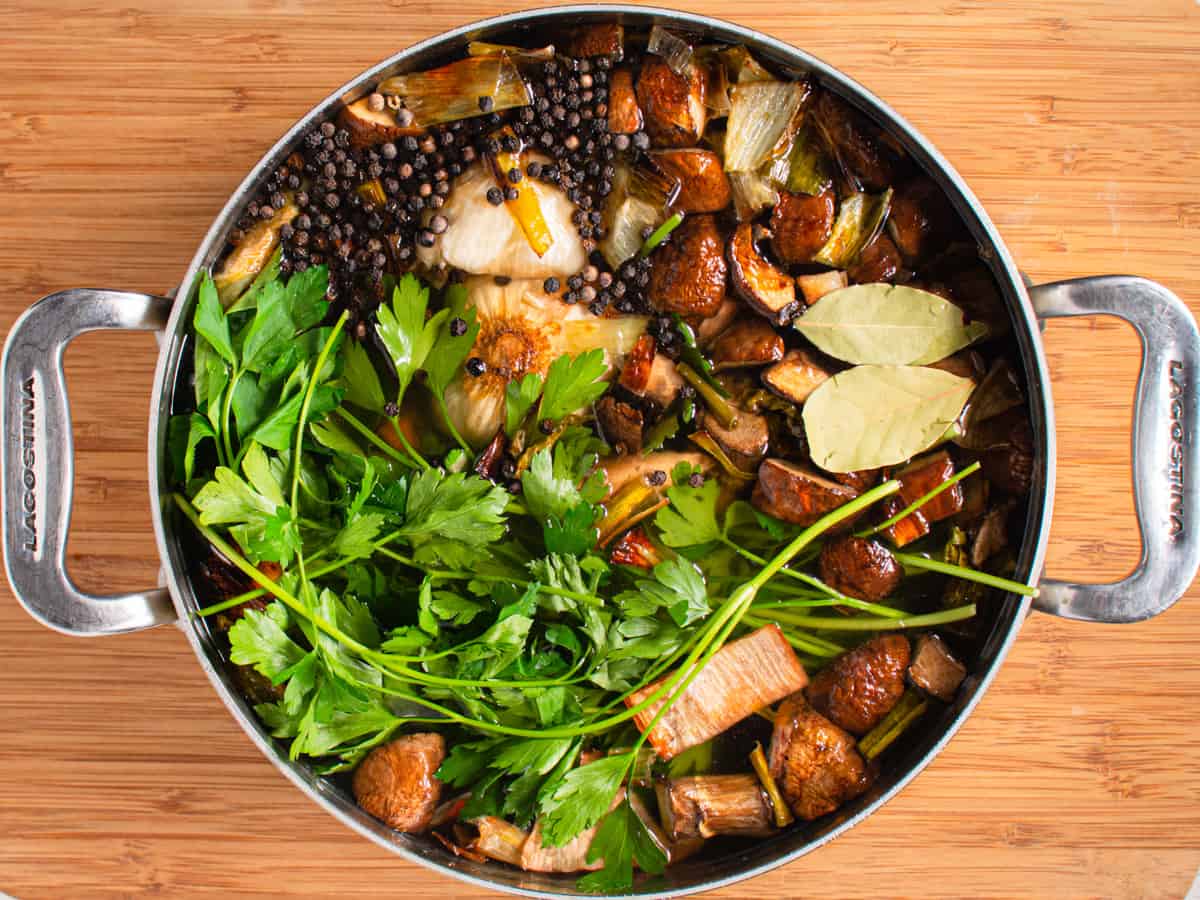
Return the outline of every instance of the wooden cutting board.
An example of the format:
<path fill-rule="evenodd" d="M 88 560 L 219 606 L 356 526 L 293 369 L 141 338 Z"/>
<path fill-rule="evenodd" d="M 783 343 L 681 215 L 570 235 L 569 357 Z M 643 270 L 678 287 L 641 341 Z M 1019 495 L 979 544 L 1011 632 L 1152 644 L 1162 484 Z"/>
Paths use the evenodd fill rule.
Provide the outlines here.
<path fill-rule="evenodd" d="M 520 7 L 506 2 L 243 0 L 22 1 L 0 4 L 0 316 L 4 330 L 33 299 L 68 286 L 107 286 L 160 292 L 175 285 L 216 211 L 261 153 L 319 97 L 396 49 L 471 20 Z M 1037 281 L 1114 271 L 1154 276 L 1200 308 L 1200 5 L 1190 0 L 1048 2 L 972 0 L 705 2 L 687 6 L 770 32 L 835 64 L 887 100 L 939 147 L 984 202 L 1021 265 Z M 720 897 L 1182 897 L 1200 868 L 1200 773 L 1195 748 L 1200 690 L 1200 592 L 1194 591 L 1158 620 L 1127 627 L 1096 627 L 1033 616 L 987 697 L 942 755 L 878 815 L 821 851 L 772 874 L 719 893 Z M 114 896 L 477 896 L 462 886 L 402 861 L 349 832 L 296 791 L 253 749 L 208 686 L 178 629 L 94 641 L 69 639 L 39 627 L 21 611 L 4 586 L 0 612 L 0 889 L 20 898 Z M 1047 571 L 1061 577 L 1108 579 L 1130 570 L 1139 550 L 1130 494 L 1128 421 L 1138 362 L 1137 338 L 1121 323 L 1056 321 L 1045 333 L 1060 426 L 1059 486 Z M 150 585 L 157 571 L 144 478 L 146 417 L 156 347 L 149 335 L 82 338 L 67 354 L 79 472 L 69 566 L 82 586 L 102 592 Z"/>

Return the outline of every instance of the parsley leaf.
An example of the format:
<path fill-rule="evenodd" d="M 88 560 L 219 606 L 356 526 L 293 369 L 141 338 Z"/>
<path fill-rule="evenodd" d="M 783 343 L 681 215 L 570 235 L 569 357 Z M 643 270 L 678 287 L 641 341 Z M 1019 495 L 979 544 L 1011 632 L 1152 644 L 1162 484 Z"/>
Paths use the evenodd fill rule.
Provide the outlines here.
<path fill-rule="evenodd" d="M 540 373 L 530 372 L 518 380 L 512 380 L 507 384 L 505 400 L 506 406 L 505 426 L 507 435 L 513 437 L 529 411 L 541 395 L 544 381 Z"/>
<path fill-rule="evenodd" d="M 661 562 L 654 569 L 655 582 L 639 581 L 638 585 L 646 593 L 657 598 L 666 608 L 677 625 L 683 628 L 707 616 L 710 612 L 704 580 L 698 570 L 689 562 L 683 559 L 677 558 Z"/>
<path fill-rule="evenodd" d="M 236 364 L 236 359 L 232 345 L 228 320 L 221 304 L 216 287 L 209 273 L 206 271 L 202 273 L 193 323 L 195 330 L 222 359 L 232 366 Z"/>
<path fill-rule="evenodd" d="M 398 283 L 394 290 L 391 305 L 381 305 L 377 312 L 377 330 L 393 364 L 398 381 L 397 403 L 402 399 L 416 372 L 422 368 L 437 338 L 438 332 L 450 311 L 443 309 L 426 321 L 429 292 L 413 274 L 407 273 Z"/>
<path fill-rule="evenodd" d="M 505 489 L 477 476 L 458 473 L 446 474 L 434 468 L 414 475 L 409 483 L 402 534 L 427 541 L 437 538 L 443 538 L 478 547 L 498 540 L 504 533 L 504 512 L 510 498 Z"/>
<path fill-rule="evenodd" d="M 555 554 L 582 555 L 595 547 L 599 536 L 599 531 L 595 524 L 596 514 L 595 508 L 582 500 L 560 517 L 551 515 L 543 527 L 545 547 L 548 553 Z"/>
<path fill-rule="evenodd" d="M 286 634 L 290 619 L 286 609 L 280 602 L 274 602 L 261 611 L 248 608 L 229 630 L 231 649 L 230 659 L 236 664 L 253 666 L 258 672 L 276 684 L 291 667 L 301 662 L 307 653 Z"/>
<path fill-rule="evenodd" d="M 354 405 L 375 413 L 381 413 L 385 404 L 385 399 L 378 375 L 365 347 L 358 340 L 346 340 L 342 350 L 344 362 L 341 381 L 345 389 L 345 401 Z"/>
<path fill-rule="evenodd" d="M 222 524 L 230 526 L 230 532 L 247 554 L 257 561 L 266 560 L 276 561 L 286 564 L 300 547 L 299 532 L 290 507 L 275 502 L 254 489 L 229 468 L 220 467 L 215 471 L 213 480 L 204 485 L 192 501 L 200 513 L 200 522 L 205 525 Z"/>
<path fill-rule="evenodd" d="M 552 362 L 547 372 L 537 419 L 557 421 L 598 399 L 609 388 L 605 378 L 608 371 L 603 350 L 595 349 L 574 357 L 564 354 Z"/>
<path fill-rule="evenodd" d="M 593 825 L 608 812 L 632 761 L 632 755 L 627 753 L 603 758 L 568 771 L 549 793 L 541 798 L 540 805 L 543 843 L 548 847 L 562 846 Z"/>
<path fill-rule="evenodd" d="M 544 521 L 553 516 L 560 519 L 571 509 L 581 502 L 582 498 L 576 486 L 574 478 L 556 471 L 551 450 L 547 448 L 535 453 L 521 478 L 523 495 L 530 512 L 538 519 Z"/>
<path fill-rule="evenodd" d="M 465 285 L 459 284 L 447 288 L 445 294 L 445 307 L 448 313 L 438 330 L 436 340 L 424 364 L 428 385 L 436 398 L 441 398 L 447 387 L 461 371 L 464 363 L 470 353 L 480 329 L 475 308 L 467 305 L 467 291 Z M 457 336 L 451 334 L 450 323 L 454 318 L 463 318 L 467 324 L 465 332 Z"/>
<path fill-rule="evenodd" d="M 667 489 L 670 504 L 657 512 L 654 522 L 659 529 L 663 543 L 672 548 L 691 547 L 714 543 L 722 537 L 722 530 L 718 523 L 716 509 L 720 488 L 718 480 L 709 478 L 698 488 L 690 487 L 685 481 Z"/>
<path fill-rule="evenodd" d="M 592 841 L 587 854 L 588 863 L 603 860 L 604 868 L 580 878 L 576 884 L 580 890 L 609 894 L 623 893 L 632 887 L 634 861 L 644 871 L 657 875 L 663 872 L 669 861 L 650 833 L 645 823 L 626 797 L 617 807 L 605 816 Z"/>

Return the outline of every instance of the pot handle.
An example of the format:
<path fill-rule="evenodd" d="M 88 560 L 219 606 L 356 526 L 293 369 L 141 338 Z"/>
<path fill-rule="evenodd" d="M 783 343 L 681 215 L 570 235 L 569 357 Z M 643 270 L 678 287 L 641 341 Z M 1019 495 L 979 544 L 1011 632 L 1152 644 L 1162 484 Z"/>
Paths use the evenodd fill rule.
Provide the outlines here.
<path fill-rule="evenodd" d="M 1135 509 L 1142 540 L 1141 559 L 1132 573 L 1120 581 L 1103 584 L 1079 584 L 1044 578 L 1033 608 L 1067 618 L 1108 623 L 1137 622 L 1167 610 L 1188 589 L 1200 565 L 1200 439 L 1200 333 L 1189 309 L 1175 294 L 1155 282 L 1132 276 L 1104 276 L 1069 280 L 1033 287 L 1029 295 L 1039 318 L 1113 314 L 1132 324 L 1142 342 L 1142 364 L 1136 390 L 1132 427 L 1132 460 Z"/>
<path fill-rule="evenodd" d="M 4 430 L 2 462 L 3 547 L 6 572 L 16 597 L 33 617 L 51 628 L 74 636 L 96 636 L 132 631 L 174 621 L 176 614 L 166 588 L 108 596 L 94 596 L 78 590 L 66 572 L 66 546 L 71 510 L 74 475 L 73 443 L 63 361 L 66 344 L 83 333 L 102 329 L 164 330 L 173 301 L 145 294 L 94 289 L 67 290 L 40 299 L 17 320 L 8 336 L 3 352 L 0 415 Z"/>

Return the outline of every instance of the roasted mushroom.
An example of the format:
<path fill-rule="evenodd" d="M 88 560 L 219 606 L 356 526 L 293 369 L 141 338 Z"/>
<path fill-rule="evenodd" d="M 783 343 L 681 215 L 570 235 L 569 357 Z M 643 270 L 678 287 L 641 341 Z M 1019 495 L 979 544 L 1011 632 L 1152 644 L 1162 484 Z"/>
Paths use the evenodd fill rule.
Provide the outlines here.
<path fill-rule="evenodd" d="M 642 112 L 638 104 L 631 71 L 626 68 L 617 68 L 611 75 L 609 88 L 608 121 L 609 132 L 616 134 L 632 134 L 641 130 L 644 122 Z"/>
<path fill-rule="evenodd" d="M 636 85 L 636 95 L 645 118 L 645 129 L 657 145 L 665 147 L 683 147 L 696 144 L 702 136 L 707 119 L 707 110 L 705 105 L 706 81 L 703 69 L 693 62 L 688 62 L 684 74 L 677 74 L 662 57 L 650 55 L 645 58 Z"/>
<path fill-rule="evenodd" d="M 352 789 L 358 804 L 366 811 L 397 831 L 420 832 L 429 827 L 440 798 L 442 785 L 435 775 L 445 756 L 445 742 L 440 734 L 428 732 L 402 736 L 374 749 L 362 760 L 354 771 Z"/>
<path fill-rule="evenodd" d="M 844 172 L 868 191 L 881 191 L 893 183 L 899 167 L 898 155 L 882 138 L 882 134 L 877 126 L 856 110 L 830 92 L 822 90 L 812 113 L 813 119 Z"/>
<path fill-rule="evenodd" d="M 726 208 L 733 201 L 729 180 L 723 169 L 720 157 L 712 151 L 699 148 L 686 148 L 658 152 L 652 155 L 651 160 L 664 174 L 679 181 L 681 188 L 673 206 L 686 213 L 705 213 L 716 212 Z"/>
<path fill-rule="evenodd" d="M 801 350 L 790 350 L 782 360 L 766 369 L 761 376 L 763 383 L 774 393 L 798 405 L 803 404 L 815 389 L 831 377 L 831 373 L 822 366 L 811 353 Z"/>
<path fill-rule="evenodd" d="M 824 246 L 831 236 L 837 208 L 835 193 L 831 188 L 816 196 L 786 192 L 782 192 L 771 216 L 772 248 L 781 261 L 787 264 L 807 263 Z"/>
<path fill-rule="evenodd" d="M 752 774 L 728 774 L 691 776 L 669 779 L 660 795 L 661 812 L 669 837 L 674 841 L 697 837 L 709 838 L 721 835 L 764 837 L 774 832 L 771 805 L 757 777 Z"/>
<path fill-rule="evenodd" d="M 726 454 L 735 467 L 742 472 L 752 472 L 767 454 L 769 447 L 769 430 L 767 420 L 764 416 L 739 410 L 734 423 L 728 428 L 721 425 L 716 417 L 707 411 L 700 417 L 699 428 L 710 435 Z"/>
<path fill-rule="evenodd" d="M 800 291 L 806 305 L 811 306 L 829 293 L 847 286 L 849 282 L 847 272 L 840 270 L 834 269 L 823 272 L 801 275 L 796 277 L 796 284 Z"/>
<path fill-rule="evenodd" d="M 744 222 L 738 226 L 730 240 L 728 252 L 731 282 L 736 293 L 754 309 L 776 324 L 785 324 L 796 314 L 798 306 L 795 295 L 795 284 L 792 278 L 775 267 L 762 256 L 755 245 L 752 223 Z"/>
<path fill-rule="evenodd" d="M 847 271 L 850 280 L 857 284 L 880 282 L 907 281 L 911 274 L 903 271 L 903 265 L 899 252 L 891 239 L 884 233 L 879 233 L 860 253 L 857 259 Z"/>
<path fill-rule="evenodd" d="M 903 574 L 903 569 L 883 544 L 873 540 L 847 535 L 830 540 L 823 548 L 819 558 L 819 568 L 822 579 L 831 587 L 849 596 L 868 601 L 878 601 L 890 595 L 898 586 Z"/>
<path fill-rule="evenodd" d="M 758 477 L 750 502 L 762 512 L 793 524 L 810 525 L 829 512 L 857 497 L 858 491 L 830 480 L 807 468 L 778 459 L 765 459 L 758 469 Z"/>
<path fill-rule="evenodd" d="M 609 394 L 601 398 L 596 404 L 595 409 L 598 422 L 605 438 L 619 453 L 629 454 L 638 452 L 642 446 L 644 419 L 642 411 L 630 404 L 616 398 Z"/>
<path fill-rule="evenodd" d="M 777 710 L 769 754 L 770 771 L 796 817 L 810 821 L 833 811 L 844 803 L 862 794 L 871 785 L 872 775 L 850 735 L 812 708 L 802 694 L 795 694 L 784 701 Z"/>
<path fill-rule="evenodd" d="M 736 320 L 711 345 L 710 355 L 715 371 L 763 366 L 784 359 L 784 340 L 771 325 L 761 317 Z"/>
<path fill-rule="evenodd" d="M 655 309 L 664 312 L 676 312 L 686 316 L 706 317 L 715 314 L 724 299 L 727 269 L 723 244 L 715 218 L 711 215 L 703 214 L 689 217 L 673 233 L 669 241 L 655 250 L 651 257 L 653 263 L 648 291 L 649 300 Z"/>
<path fill-rule="evenodd" d="M 944 193 L 932 180 L 925 176 L 920 176 L 902 184 L 896 189 L 887 225 L 887 229 L 897 249 L 909 265 L 915 265 L 929 256 L 933 249 L 941 245 L 954 220 L 954 213 Z"/>
<path fill-rule="evenodd" d="M 907 507 L 951 479 L 955 473 L 954 463 L 948 452 L 943 450 L 915 459 L 893 476 L 900 481 L 901 485 L 898 495 Z M 964 500 L 961 483 L 955 483 L 922 505 L 919 510 L 925 519 L 931 523 L 941 521 L 955 515 L 962 509 Z"/>
<path fill-rule="evenodd" d="M 349 133 L 351 145 L 357 148 L 367 147 L 391 141 L 396 141 L 407 136 L 418 136 L 424 133 L 425 129 L 411 121 L 406 125 L 399 124 L 396 110 L 385 108 L 378 110 L 372 110 L 368 96 L 347 105 L 340 113 L 338 119 L 339 125 Z"/>
<path fill-rule="evenodd" d="M 899 634 L 888 634 L 873 639 L 841 655 L 816 675 L 805 690 L 806 697 L 816 710 L 840 727 L 857 736 L 865 735 L 895 706 L 905 689 L 905 673 L 910 661 L 910 649 L 907 637 Z"/>
<path fill-rule="evenodd" d="M 607 57 L 616 61 L 623 57 L 624 37 L 624 26 L 618 23 L 597 23 L 580 27 L 572 34 L 567 43 L 566 48 L 569 55 L 582 58 L 597 57 Z"/>
<path fill-rule="evenodd" d="M 944 702 L 951 702 L 966 675 L 966 668 L 952 653 L 944 641 L 935 634 L 925 634 L 917 638 L 908 671 L 908 677 L 918 688 Z"/>

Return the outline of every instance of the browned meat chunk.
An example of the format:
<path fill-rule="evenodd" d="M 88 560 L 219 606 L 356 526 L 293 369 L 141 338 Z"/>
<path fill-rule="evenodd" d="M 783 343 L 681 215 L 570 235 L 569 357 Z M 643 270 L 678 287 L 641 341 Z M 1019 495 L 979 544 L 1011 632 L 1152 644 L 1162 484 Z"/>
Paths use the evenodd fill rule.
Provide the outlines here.
<path fill-rule="evenodd" d="M 647 334 L 639 337 L 626 359 L 619 378 L 619 384 L 633 394 L 640 396 L 646 392 L 656 356 L 656 342 L 653 336 Z"/>
<path fill-rule="evenodd" d="M 828 92 L 822 92 L 813 111 L 814 119 L 844 170 L 867 190 L 873 192 L 883 191 L 894 182 L 898 166 L 897 154 L 883 141 L 881 131 L 860 113 Z"/>
<path fill-rule="evenodd" d="M 815 676 L 805 691 L 808 700 L 816 710 L 840 727 L 857 736 L 867 734 L 895 705 L 905 690 L 905 672 L 910 660 L 910 650 L 907 638 L 897 633 L 875 638 L 841 655 Z"/>
<path fill-rule="evenodd" d="M 913 684 L 936 698 L 948 703 L 952 701 L 966 674 L 965 666 L 955 658 L 941 638 L 934 634 L 927 634 L 917 637 L 908 675 Z"/>
<path fill-rule="evenodd" d="M 360 762 L 353 775 L 352 788 L 358 804 L 366 811 L 394 829 L 403 832 L 421 832 L 429 827 L 440 798 L 442 785 L 435 775 L 445 756 L 445 744 L 441 735 L 434 733 L 419 733 L 400 737 L 374 749 Z"/>
<path fill-rule="evenodd" d="M 596 415 L 605 439 L 620 453 L 633 454 L 642 448 L 644 418 L 641 410 L 610 395 L 606 395 L 595 405 Z"/>
<path fill-rule="evenodd" d="M 738 295 L 754 309 L 776 324 L 784 324 L 796 315 L 800 306 L 795 296 L 795 284 L 792 278 L 774 266 L 761 255 L 755 245 L 754 227 L 750 222 L 740 224 L 730 239 L 728 252 L 731 284 Z"/>
<path fill-rule="evenodd" d="M 953 461 L 947 451 L 940 451 L 914 460 L 897 473 L 895 477 L 902 483 L 898 495 L 906 507 L 954 477 L 955 471 Z M 956 514 L 962 509 L 964 500 L 961 483 L 956 483 L 920 507 L 920 511 L 928 522 L 939 522 Z"/>
<path fill-rule="evenodd" d="M 648 733 L 648 740 L 662 759 L 670 759 L 682 751 L 716 736 L 754 712 L 802 688 L 808 676 L 777 625 L 768 625 L 727 644 L 717 652 Z M 669 675 L 629 695 L 624 702 L 631 708 L 657 692 Z M 661 700 L 635 715 L 634 721 L 642 731 L 649 727 L 662 705 Z"/>
<path fill-rule="evenodd" d="M 662 57 L 651 55 L 645 59 L 637 81 L 636 94 L 645 118 L 645 128 L 656 144 L 663 147 L 682 147 L 695 145 L 703 134 L 707 115 L 705 103 L 706 81 L 703 70 L 695 64 L 689 64 L 686 73 L 681 75 L 673 71 Z"/>
<path fill-rule="evenodd" d="M 609 132 L 616 134 L 631 134 L 641 130 L 643 123 L 643 116 L 634 89 L 632 72 L 625 68 L 619 68 L 613 72 L 610 79 L 608 120 Z"/>
<path fill-rule="evenodd" d="M 762 375 L 762 382 L 774 393 L 798 405 L 803 404 L 816 388 L 831 377 L 831 373 L 818 363 L 814 355 L 802 350 L 790 350 L 782 361 L 764 371 Z"/>
<path fill-rule="evenodd" d="M 826 514 L 858 496 L 858 491 L 825 478 L 809 469 L 777 459 L 767 459 L 759 466 L 758 477 L 750 502 L 762 512 L 793 524 L 810 525 Z"/>
<path fill-rule="evenodd" d="M 714 341 L 711 350 L 711 358 L 716 371 L 766 365 L 783 359 L 785 347 L 783 339 L 769 323 L 760 317 L 749 319 L 742 319 L 735 322 Z"/>
<path fill-rule="evenodd" d="M 781 192 L 770 221 L 770 228 L 773 233 L 772 246 L 776 255 L 786 264 L 807 263 L 824 246 L 831 236 L 836 213 L 836 195 L 831 188 L 815 196 L 793 193 Z"/>
<path fill-rule="evenodd" d="M 832 587 L 849 596 L 868 601 L 878 601 L 890 595 L 898 586 L 903 574 L 902 568 L 885 546 L 877 541 L 847 535 L 828 542 L 822 550 L 819 560 L 819 568 L 822 580 Z"/>
<path fill-rule="evenodd" d="M 938 249 L 953 225 L 954 213 L 943 191 L 929 178 L 921 176 L 900 185 L 894 194 L 888 221 L 888 230 L 898 250 L 909 264 L 917 264 Z"/>
<path fill-rule="evenodd" d="M 676 312 L 686 316 L 705 317 L 715 314 L 724 298 L 727 270 L 722 239 L 715 218 L 711 215 L 690 216 L 672 235 L 671 239 L 654 252 L 648 294 L 651 304 L 660 312 Z"/>
<path fill-rule="evenodd" d="M 709 838 L 720 835 L 763 837 L 774 832 L 771 805 L 757 777 L 752 774 L 702 775 L 671 779 L 667 782 L 662 813 L 669 837 L 673 841 L 696 837 Z"/>
<path fill-rule="evenodd" d="M 732 199 L 730 182 L 724 171 L 721 159 L 714 152 L 698 148 L 663 151 L 652 156 L 652 161 L 667 176 L 679 179 L 680 191 L 673 206 L 687 213 L 708 213 L 720 211 L 728 206 Z"/>
<path fill-rule="evenodd" d="M 716 417 L 706 412 L 701 418 L 698 426 L 710 435 L 729 457 L 731 462 L 743 472 L 752 472 L 767 454 L 769 447 L 769 430 L 767 421 L 764 416 L 738 410 L 736 424 L 729 428 L 723 427 Z"/>
<path fill-rule="evenodd" d="M 863 249 L 854 263 L 848 270 L 847 274 L 852 282 L 861 284 L 899 280 L 907 281 L 908 273 L 901 277 L 903 266 L 899 253 L 891 239 L 882 233 Z"/>
<path fill-rule="evenodd" d="M 572 57 L 595 57 L 604 56 L 619 60 L 623 55 L 624 28 L 622 24 L 604 23 L 580 27 L 567 43 L 567 52 Z"/>
<path fill-rule="evenodd" d="M 769 754 L 770 771 L 795 815 L 803 820 L 811 820 L 834 811 L 844 803 L 862 794 L 871 785 L 872 775 L 856 748 L 854 739 L 811 707 L 802 694 L 796 694 L 783 702 L 777 712 Z"/>

